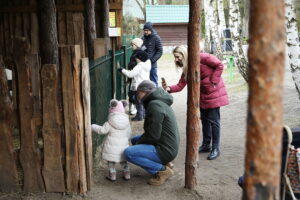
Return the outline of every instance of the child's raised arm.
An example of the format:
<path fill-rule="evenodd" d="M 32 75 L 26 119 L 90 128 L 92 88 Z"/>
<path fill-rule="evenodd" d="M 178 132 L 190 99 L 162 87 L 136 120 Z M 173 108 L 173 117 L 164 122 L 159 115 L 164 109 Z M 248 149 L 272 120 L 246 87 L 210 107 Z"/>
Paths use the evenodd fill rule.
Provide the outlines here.
<path fill-rule="evenodd" d="M 100 126 L 96 124 L 92 124 L 92 131 L 98 134 L 103 135 L 107 134 L 110 130 L 110 125 L 107 121 L 103 126 Z"/>

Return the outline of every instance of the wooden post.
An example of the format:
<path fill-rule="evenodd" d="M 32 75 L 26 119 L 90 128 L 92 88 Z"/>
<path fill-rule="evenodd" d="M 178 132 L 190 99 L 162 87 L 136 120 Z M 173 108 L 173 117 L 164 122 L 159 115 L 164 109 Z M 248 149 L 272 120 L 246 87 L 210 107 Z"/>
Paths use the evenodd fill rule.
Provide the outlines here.
<path fill-rule="evenodd" d="M 112 79 L 113 83 L 113 98 L 116 98 L 116 83 L 117 85 L 116 80 L 116 41 L 117 41 L 116 37 L 112 37 L 112 69 L 113 81 Z"/>
<path fill-rule="evenodd" d="M 14 152 L 13 147 L 13 140 L 12 138 L 14 121 L 13 104 L 9 92 L 7 82 L 6 74 L 3 62 L 0 56 L 0 111 L 1 109 L 0 116 L 0 174 L 0 192 L 13 192 L 19 190 L 18 183 L 17 169 L 16 165 Z"/>
<path fill-rule="evenodd" d="M 198 157 L 198 152 L 200 136 L 200 112 L 199 107 L 200 85 L 200 57 L 199 55 L 200 51 L 199 47 L 200 35 L 200 0 L 190 0 L 189 2 L 190 10 L 189 14 L 188 35 L 188 74 L 187 78 L 188 82 L 188 98 L 187 105 L 188 103 L 187 114 L 187 123 L 186 132 L 187 138 L 186 153 L 185 176 L 185 187 L 189 189 L 193 189 L 197 184 L 196 173 Z"/>
<path fill-rule="evenodd" d="M 55 0 L 50 0 L 46 1 L 37 1 L 38 3 L 39 20 L 40 34 L 39 33 L 40 39 L 40 47 L 41 63 L 44 64 L 58 64 L 58 47 L 57 34 L 56 17 L 56 13 Z"/>
<path fill-rule="evenodd" d="M 19 94 L 18 92 L 19 111 L 20 125 L 21 139 L 20 160 L 22 167 L 24 171 L 24 192 L 40 192 L 44 191 L 44 184 L 41 173 L 41 160 L 40 153 L 37 142 L 37 131 L 35 123 L 32 119 L 33 113 L 32 81 L 31 80 L 31 68 L 28 63 L 30 63 L 28 54 L 30 50 L 29 44 L 25 38 L 16 38 L 14 41 L 14 45 L 13 49 L 14 53 L 14 58 L 16 65 L 18 81 L 17 79 Z"/>
<path fill-rule="evenodd" d="M 249 57 L 249 89 L 248 108 L 247 131 L 246 150 L 245 173 L 246 177 L 244 189 L 243 199 L 251 200 L 258 199 L 266 199 L 271 200 L 279 199 L 280 183 L 281 152 L 283 119 L 283 107 L 282 103 L 285 53 L 285 41 L 286 41 L 284 16 L 285 7 L 284 0 L 251 0 L 250 15 L 250 34 Z"/>
<path fill-rule="evenodd" d="M 82 59 L 81 60 L 81 64 L 82 72 L 81 70 L 82 92 L 83 107 L 84 115 L 84 128 L 85 146 L 86 166 L 87 186 L 88 190 L 91 190 L 91 186 L 93 182 L 92 173 L 93 175 L 93 165 L 92 146 L 92 142 L 91 121 L 90 100 L 90 84 L 89 67 L 89 63 L 88 58 L 84 58 Z"/>
<path fill-rule="evenodd" d="M 64 174 L 62 164 L 61 139 L 63 131 L 61 124 L 62 119 L 62 115 L 59 109 L 58 88 L 59 77 L 58 70 L 57 66 L 53 64 L 44 64 L 42 68 L 41 73 L 43 97 L 43 129 L 44 151 L 44 158 L 43 175 L 45 183 L 46 192 L 65 192 L 64 178 Z"/>
<path fill-rule="evenodd" d="M 66 183 L 66 188 L 67 192 L 72 193 L 78 193 L 79 176 L 78 161 L 78 141 L 76 115 L 75 107 L 74 88 L 72 70 L 71 51 L 69 46 L 60 47 L 60 60 L 62 72 L 62 86 L 63 100 L 64 124 L 66 147 L 65 146 L 66 151 L 66 167 L 65 171 Z"/>
<path fill-rule="evenodd" d="M 30 27 L 30 31 L 31 49 L 31 53 L 34 54 L 38 54 L 39 52 L 39 30 L 37 14 L 35 12 L 31 12 L 33 13 L 30 13 L 30 23 L 31 23 Z M 35 6 L 36 6 L 36 0 L 30 0 L 30 5 Z"/>
<path fill-rule="evenodd" d="M 84 0 L 85 16 L 85 33 L 87 41 L 87 46 L 89 59 L 94 59 L 94 41 L 96 38 L 96 34 L 95 15 L 95 1 L 93 0 L 86 0 L 85 2 Z"/>

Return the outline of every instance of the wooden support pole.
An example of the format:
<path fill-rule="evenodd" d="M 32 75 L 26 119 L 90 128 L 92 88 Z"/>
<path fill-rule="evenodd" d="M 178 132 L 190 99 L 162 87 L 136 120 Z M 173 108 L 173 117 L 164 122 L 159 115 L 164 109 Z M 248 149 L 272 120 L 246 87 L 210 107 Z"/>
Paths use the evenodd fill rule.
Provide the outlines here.
<path fill-rule="evenodd" d="M 29 43 L 27 42 L 25 38 L 14 38 L 14 45 L 13 49 L 17 72 L 18 93 L 19 111 L 20 125 L 21 139 L 20 160 L 24 173 L 24 192 L 40 192 L 44 191 L 44 184 L 43 179 L 41 173 L 41 160 L 40 153 L 37 142 L 37 130 L 36 125 L 34 120 L 32 120 L 33 114 L 33 100 L 32 91 L 31 70 L 31 66 L 28 64 L 34 62 L 29 61 L 30 57 L 28 54 L 30 51 Z"/>
<path fill-rule="evenodd" d="M 66 148 L 65 146 L 66 154 L 66 167 L 65 171 L 66 183 L 66 191 L 69 193 L 79 193 L 79 179 L 78 156 L 78 135 L 76 117 L 75 105 L 74 88 L 72 71 L 71 50 L 69 46 L 60 47 L 60 59 L 62 74 L 63 111 L 64 113 L 64 125 Z"/>
<path fill-rule="evenodd" d="M 93 182 L 93 176 L 92 178 L 93 170 L 93 166 L 92 145 L 92 139 L 91 124 L 91 120 L 90 99 L 90 84 L 89 67 L 89 63 L 88 58 L 84 58 L 81 60 L 81 64 L 82 72 L 81 71 L 82 91 L 83 108 L 84 116 L 84 130 L 85 144 L 86 168 L 87 189 L 90 190 Z"/>
<path fill-rule="evenodd" d="M 200 0 L 190 0 L 189 3 L 190 9 L 189 13 L 188 36 L 188 74 L 187 78 L 188 82 L 187 121 L 186 134 L 187 136 L 185 174 L 185 187 L 189 189 L 193 189 L 197 184 L 196 172 L 198 159 L 198 152 L 200 136 L 200 109 L 199 105 L 200 87 L 200 50 L 199 46 L 200 38 Z"/>
<path fill-rule="evenodd" d="M 44 64 L 41 71 L 42 86 L 43 96 L 43 129 L 44 151 L 44 158 L 43 175 L 45 183 L 46 192 L 65 192 L 64 173 L 62 163 L 62 159 L 61 138 L 63 134 L 62 119 L 62 115 L 59 109 L 59 101 L 58 97 L 59 87 L 58 85 L 59 79 L 58 67 L 53 64 Z"/>
<path fill-rule="evenodd" d="M 88 55 L 89 59 L 94 59 L 94 41 L 96 38 L 96 34 L 95 15 L 95 1 L 93 0 L 86 0 L 85 2 L 84 0 L 85 16 L 85 36 L 86 34 L 87 43 Z"/>
<path fill-rule="evenodd" d="M 99 36 L 96 37 L 107 39 L 106 40 L 106 49 L 110 49 L 110 41 L 108 29 L 109 29 L 109 0 L 105 0 L 101 1 L 100 5 L 102 12 L 99 12 L 100 18 L 99 24 L 99 28 L 100 28 L 98 32 Z"/>
<path fill-rule="evenodd" d="M 56 13 L 55 0 L 49 0 L 47 1 L 37 1 L 38 3 L 39 20 L 40 42 L 40 47 L 41 63 L 44 64 L 58 64 L 58 49 L 57 32 Z"/>
<path fill-rule="evenodd" d="M 285 41 L 286 41 L 284 16 L 285 7 L 284 0 L 251 0 L 250 15 L 250 33 L 249 58 L 249 89 L 247 127 L 246 153 L 245 168 L 245 177 L 246 177 L 244 189 L 243 199 L 251 200 L 258 199 L 266 199 L 271 200 L 279 199 L 280 183 L 281 152 L 283 120 L 283 107 L 282 102 L 285 55 Z"/>
<path fill-rule="evenodd" d="M 1 109 L 0 116 L 0 174 L 0 192 L 12 192 L 17 191 L 20 189 L 17 184 L 18 184 L 17 168 L 16 165 L 14 152 L 13 147 L 13 139 L 12 139 L 14 120 L 13 105 L 12 100 L 9 93 L 7 82 L 6 74 L 3 61 L 0 55 L 0 111 Z"/>

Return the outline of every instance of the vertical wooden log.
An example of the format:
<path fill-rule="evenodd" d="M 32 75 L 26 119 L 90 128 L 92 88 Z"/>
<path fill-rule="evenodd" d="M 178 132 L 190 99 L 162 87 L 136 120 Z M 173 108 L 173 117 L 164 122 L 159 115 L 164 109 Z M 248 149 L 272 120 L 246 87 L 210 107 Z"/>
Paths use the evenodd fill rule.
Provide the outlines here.
<path fill-rule="evenodd" d="M 44 64 L 58 64 L 58 45 L 57 36 L 56 17 L 56 13 L 55 0 L 49 0 L 47 1 L 38 1 L 39 20 L 40 42 L 40 47 L 41 63 Z"/>
<path fill-rule="evenodd" d="M 249 69 L 249 89 L 247 127 L 246 156 L 245 166 L 246 176 L 243 199 L 265 199 L 272 200 L 279 199 L 279 192 L 281 157 L 281 151 L 283 119 L 282 120 L 283 111 L 282 100 L 285 52 L 285 43 L 286 39 L 285 30 L 284 13 L 285 5 L 283 0 L 251 0 L 250 21 Z"/>
<path fill-rule="evenodd" d="M 109 0 L 102 0 L 104 1 L 100 1 L 100 7 L 102 12 L 99 13 L 100 17 L 99 18 L 99 37 L 101 38 L 105 38 L 107 42 L 106 43 L 106 49 L 110 49 L 110 40 L 108 32 L 109 24 Z"/>
<path fill-rule="evenodd" d="M 91 120 L 90 99 L 90 84 L 89 67 L 89 63 L 88 58 L 84 58 L 82 59 L 81 60 L 81 66 L 82 70 L 81 73 L 82 89 L 81 87 L 82 93 L 83 106 L 84 124 L 84 132 L 85 148 L 86 168 L 87 189 L 90 190 L 93 182 L 92 176 L 93 172 L 93 168 L 92 143 L 91 124 Z"/>
<path fill-rule="evenodd" d="M 14 118 L 13 111 L 13 106 L 11 98 L 9 92 L 7 82 L 6 74 L 3 61 L 0 55 L 0 111 L 1 109 L 0 116 L 0 174 L 0 192 L 9 192 L 18 191 L 19 189 L 18 184 L 17 186 L 18 181 L 17 170 L 14 153 L 13 146 L 13 141 L 12 137 L 13 131 L 13 116 Z"/>
<path fill-rule="evenodd" d="M 0 16 L 0 55 L 4 56 L 5 54 L 5 46 L 4 31 L 5 31 L 4 28 L 4 16 L 3 12 Z"/>
<path fill-rule="evenodd" d="M 197 168 L 198 155 L 198 151 L 200 136 L 200 109 L 199 105 L 200 87 L 200 57 L 199 55 L 200 51 L 199 47 L 200 35 L 200 0 L 190 0 L 189 3 L 190 9 L 189 13 L 188 36 L 188 79 L 187 77 L 188 83 L 187 120 L 186 134 L 187 136 L 185 174 L 185 187 L 189 189 L 193 189 L 197 184 L 196 172 Z"/>
<path fill-rule="evenodd" d="M 14 41 L 14 59 L 16 64 L 18 81 L 18 89 L 19 93 L 18 96 L 21 139 L 20 161 L 24 172 L 24 192 L 40 192 L 44 191 L 44 185 L 43 180 L 41 174 L 41 161 L 39 149 L 37 143 L 37 134 L 35 124 L 32 119 L 33 111 L 33 105 L 32 88 L 31 73 L 29 63 L 29 58 L 28 54 L 30 50 L 28 42 L 23 38 L 16 38 Z"/>
<path fill-rule="evenodd" d="M 81 86 L 81 69 L 80 65 L 81 60 L 80 51 L 80 46 L 78 45 L 74 45 L 76 46 L 71 46 L 71 51 L 73 71 L 74 95 L 75 102 L 76 130 L 78 149 L 78 154 L 79 176 L 79 185 L 80 193 L 84 193 L 87 191 L 86 172 L 85 154 L 84 135 L 83 111 L 82 103 Z"/>
<path fill-rule="evenodd" d="M 4 13 L 4 30 L 5 46 L 5 57 L 9 57 L 11 53 L 10 42 L 11 41 L 10 36 L 10 24 L 9 26 L 10 21 L 9 14 Z"/>
<path fill-rule="evenodd" d="M 72 45 L 76 44 L 75 43 L 74 29 L 73 20 L 73 14 L 71 12 L 67 12 L 66 15 L 66 27 L 67 33 L 66 31 L 67 35 L 67 44 Z"/>
<path fill-rule="evenodd" d="M 81 13 L 74 13 L 73 16 L 74 35 L 74 44 L 76 45 L 80 45 L 81 55 L 81 57 L 85 57 L 85 42 L 84 27 L 84 23 L 83 14 Z"/>
<path fill-rule="evenodd" d="M 86 0 L 85 2 L 84 0 L 85 20 L 85 33 L 87 42 L 87 46 L 89 59 L 93 59 L 94 57 L 94 41 L 96 38 L 96 34 L 95 15 L 95 0 Z"/>
<path fill-rule="evenodd" d="M 25 36 L 24 35 L 23 30 L 23 21 L 22 17 L 23 17 L 21 13 L 15 13 L 15 32 L 14 36 L 21 37 Z M 19 1 L 20 0 L 12 0 L 14 6 L 19 6 L 17 5 L 23 4 L 23 0 Z"/>
<path fill-rule="evenodd" d="M 66 147 L 66 167 L 65 171 L 66 181 L 66 189 L 68 193 L 78 192 L 79 177 L 78 160 L 78 150 L 77 146 L 78 142 L 76 115 L 75 107 L 74 90 L 72 70 L 71 53 L 70 47 L 66 46 L 64 47 L 60 47 L 60 60 L 62 72 L 62 83 L 63 99 L 64 125 Z"/>
<path fill-rule="evenodd" d="M 33 13 L 30 13 L 30 30 L 31 48 L 31 53 L 34 54 L 38 54 L 39 52 L 39 28 L 37 15 L 34 11 Z M 35 6 L 36 6 L 36 0 L 30 0 L 29 3 L 30 5 Z"/>
<path fill-rule="evenodd" d="M 58 99 L 59 86 L 59 78 L 58 69 L 56 65 L 52 64 L 45 64 L 42 68 L 41 73 L 43 97 L 43 129 L 44 151 L 44 166 L 42 171 L 45 183 L 46 192 L 65 192 L 64 178 L 64 174 L 62 164 L 61 139 L 63 130 L 60 121 L 62 120 L 62 116 L 59 107 L 59 103 L 60 99 Z"/>

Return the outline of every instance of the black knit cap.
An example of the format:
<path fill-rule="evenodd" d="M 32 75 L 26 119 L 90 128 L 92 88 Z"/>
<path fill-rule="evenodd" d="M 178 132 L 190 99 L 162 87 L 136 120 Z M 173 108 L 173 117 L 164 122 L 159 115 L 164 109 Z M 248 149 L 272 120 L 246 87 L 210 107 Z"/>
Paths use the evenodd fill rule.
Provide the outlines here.
<path fill-rule="evenodd" d="M 146 62 L 148 59 L 148 55 L 145 51 L 141 50 L 137 50 L 136 53 L 136 58 L 137 58 L 143 62 Z"/>
<path fill-rule="evenodd" d="M 147 29 L 151 31 L 153 31 L 153 24 L 150 22 L 146 22 L 144 25 L 144 26 L 143 30 Z"/>

